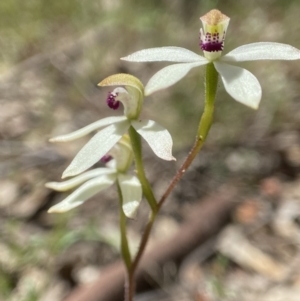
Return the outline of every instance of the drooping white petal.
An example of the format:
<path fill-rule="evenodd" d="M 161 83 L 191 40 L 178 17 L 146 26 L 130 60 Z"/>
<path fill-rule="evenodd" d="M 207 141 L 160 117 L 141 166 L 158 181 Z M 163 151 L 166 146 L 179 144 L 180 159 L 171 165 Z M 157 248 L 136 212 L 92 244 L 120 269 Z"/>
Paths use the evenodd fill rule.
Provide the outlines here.
<path fill-rule="evenodd" d="M 300 59 L 300 50 L 290 45 L 286 44 L 271 42 L 260 42 L 248 44 L 238 47 L 227 54 L 221 58 L 221 61 L 243 61 L 264 60 L 295 60 Z"/>
<path fill-rule="evenodd" d="M 123 199 L 123 205 L 122 207 L 125 215 L 129 218 L 134 218 L 139 205 L 142 198 L 142 187 L 140 182 L 137 177 L 131 175 L 119 174 L 118 177 L 118 181 L 120 186 Z"/>
<path fill-rule="evenodd" d="M 135 129 L 147 142 L 155 154 L 162 159 L 169 161 L 172 160 L 176 160 L 172 155 L 172 147 L 173 143 L 172 138 L 169 132 L 164 128 L 157 123 L 151 120 L 147 120 L 143 121 L 132 121 L 131 124 Z"/>
<path fill-rule="evenodd" d="M 192 68 L 207 64 L 208 60 L 204 59 L 203 61 L 195 63 L 188 63 L 176 64 L 168 66 L 162 69 L 152 76 L 147 84 L 145 88 L 145 94 L 146 96 L 151 94 L 162 89 L 168 88 L 169 87 L 177 82 L 185 76 Z"/>
<path fill-rule="evenodd" d="M 109 187 L 115 182 L 116 178 L 116 174 L 112 174 L 108 175 L 103 175 L 94 179 L 90 180 L 82 185 L 61 202 L 52 207 L 47 211 L 50 213 L 60 213 L 68 211 L 82 204 L 88 199 L 97 193 Z"/>
<path fill-rule="evenodd" d="M 78 130 L 68 134 L 55 137 L 50 139 L 49 141 L 52 142 L 65 142 L 74 140 L 82 137 L 92 132 L 93 131 L 105 126 L 115 123 L 123 121 L 127 119 L 125 116 L 117 116 L 113 117 L 109 117 L 99 120 L 84 127 Z"/>
<path fill-rule="evenodd" d="M 241 103 L 254 109 L 257 109 L 261 99 L 261 93 L 262 95 L 261 87 L 256 77 L 251 73 L 245 69 L 239 67 L 233 66 L 223 63 L 218 62 L 214 62 L 215 67 L 219 74 L 220 74 L 226 90 L 234 99 Z"/>
<path fill-rule="evenodd" d="M 206 60 L 205 58 L 189 50 L 184 48 L 171 46 L 172 47 L 162 47 L 146 49 L 138 51 L 132 54 L 125 57 L 121 58 L 121 60 L 136 62 L 146 62 L 163 61 L 187 63 L 188 62 L 197 62 Z"/>
<path fill-rule="evenodd" d="M 105 174 L 111 174 L 116 172 L 114 169 L 110 168 L 98 168 L 91 170 L 84 173 L 76 177 L 66 181 L 62 182 L 52 182 L 46 183 L 45 187 L 58 191 L 66 191 L 71 189 L 82 184 L 83 183 L 88 180 Z"/>
<path fill-rule="evenodd" d="M 100 131 L 90 139 L 90 141 L 80 150 L 66 170 L 64 172 L 62 178 L 76 175 L 86 170 L 94 164 L 108 152 L 120 139 L 126 131 L 130 125 L 128 120 L 126 120 L 115 124 L 113 124 Z"/>

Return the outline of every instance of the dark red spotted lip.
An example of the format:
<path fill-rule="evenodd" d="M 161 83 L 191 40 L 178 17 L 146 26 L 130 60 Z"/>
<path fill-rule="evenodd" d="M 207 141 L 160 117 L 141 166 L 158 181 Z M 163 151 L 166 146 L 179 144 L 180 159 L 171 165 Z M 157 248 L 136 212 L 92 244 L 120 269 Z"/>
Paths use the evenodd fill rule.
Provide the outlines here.
<path fill-rule="evenodd" d="M 203 51 L 212 52 L 223 51 L 223 49 L 224 43 L 222 42 L 204 42 L 200 41 L 200 47 L 202 50 Z"/>
<path fill-rule="evenodd" d="M 115 110 L 119 108 L 120 102 L 116 100 L 116 98 L 118 95 L 118 93 L 115 93 L 109 92 L 106 100 L 107 104 L 111 109 Z"/>
<path fill-rule="evenodd" d="M 103 163 L 107 163 L 113 159 L 114 158 L 110 155 L 105 155 L 99 160 Z"/>

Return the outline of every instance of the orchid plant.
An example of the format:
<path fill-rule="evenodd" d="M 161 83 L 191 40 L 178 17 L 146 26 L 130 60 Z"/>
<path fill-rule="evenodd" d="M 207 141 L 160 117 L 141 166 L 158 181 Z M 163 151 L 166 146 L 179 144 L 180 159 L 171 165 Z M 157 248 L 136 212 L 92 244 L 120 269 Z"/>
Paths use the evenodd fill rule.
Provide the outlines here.
<path fill-rule="evenodd" d="M 270 59 L 295 60 L 300 58 L 300 50 L 285 44 L 266 42 L 248 44 L 237 48 L 222 57 L 226 33 L 230 19 L 218 10 L 213 10 L 200 18 L 204 27 L 200 31 L 200 47 L 203 52 L 203 56 L 186 49 L 178 47 L 166 47 L 145 49 L 134 53 L 121 59 L 126 61 L 137 62 L 169 61 L 177 63 L 160 70 L 151 78 L 145 88 L 141 82 L 136 77 L 126 74 L 117 74 L 109 77 L 100 82 L 99 86 L 119 86 L 107 95 L 107 103 L 110 108 L 116 110 L 122 102 L 124 109 L 124 115 L 104 118 L 72 133 L 52 138 L 51 142 L 62 142 L 71 141 L 89 134 L 94 131 L 99 130 L 79 152 L 64 172 L 62 178 L 73 176 L 75 178 L 60 183 L 56 182 L 47 183 L 47 187 L 60 191 L 65 191 L 80 186 L 60 203 L 50 208 L 48 212 L 65 212 L 84 203 L 90 197 L 116 183 L 119 192 L 120 214 L 121 251 L 127 271 L 127 283 L 125 293 L 125 301 L 133 301 L 135 285 L 135 275 L 138 265 L 143 254 L 155 219 L 161 207 L 170 193 L 193 161 L 202 147 L 207 137 L 213 120 L 214 105 L 217 89 L 219 74 L 226 90 L 235 100 L 254 109 L 258 108 L 262 94 L 261 87 L 256 77 L 246 69 L 228 64 L 237 62 Z M 148 143 L 155 155 L 162 159 L 170 161 L 175 159 L 172 155 L 172 138 L 168 131 L 153 120 L 140 120 L 139 116 L 142 108 L 144 97 L 174 84 L 184 77 L 191 69 L 206 64 L 205 89 L 205 108 L 200 120 L 194 145 L 185 160 L 160 199 L 156 199 L 145 173 L 142 157 L 141 136 Z M 133 258 L 129 250 L 126 232 L 126 218 L 134 218 L 143 194 L 148 202 L 151 212 L 137 252 Z M 85 171 L 101 159 L 105 160 L 113 158 L 105 167 Z M 130 167 L 134 157 L 136 176 L 130 173 Z"/>
<path fill-rule="evenodd" d="M 142 158 L 140 135 L 145 139 L 155 154 L 160 158 L 166 160 L 176 160 L 172 155 L 172 138 L 168 131 L 153 120 L 139 120 L 139 115 L 142 107 L 144 96 L 144 86 L 136 77 L 126 74 L 116 74 L 109 77 L 100 82 L 99 86 L 121 86 L 108 93 L 107 104 L 111 109 L 117 109 L 122 102 L 124 109 L 124 116 L 119 116 L 104 118 L 74 132 L 50 139 L 51 142 L 66 142 L 80 138 L 94 131 L 105 127 L 92 137 L 84 147 L 80 150 L 71 163 L 63 173 L 62 178 L 77 176 L 72 179 L 62 182 L 47 182 L 46 187 L 59 191 L 66 191 L 82 185 L 62 201 L 49 209 L 48 213 L 59 213 L 68 211 L 82 204 L 94 195 L 116 183 L 119 192 L 120 214 L 121 252 L 129 274 L 131 273 L 132 264 L 126 234 L 126 218 L 134 218 L 143 194 L 146 198 L 153 213 L 157 211 L 157 203 L 149 183 L 145 175 Z M 108 161 L 113 156 L 113 161 L 107 163 L 106 167 L 85 171 L 100 160 Z M 136 163 L 137 177 L 127 173 L 134 158 Z"/>

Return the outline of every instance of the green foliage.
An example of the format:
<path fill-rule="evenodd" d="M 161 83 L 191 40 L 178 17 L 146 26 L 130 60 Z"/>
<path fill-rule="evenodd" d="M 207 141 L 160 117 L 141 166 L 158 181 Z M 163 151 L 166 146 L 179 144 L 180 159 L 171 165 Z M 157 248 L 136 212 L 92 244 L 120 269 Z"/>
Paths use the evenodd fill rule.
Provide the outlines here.
<path fill-rule="evenodd" d="M 220 254 L 219 254 L 215 260 L 213 270 L 214 275 L 211 279 L 211 283 L 214 294 L 219 298 L 224 298 L 228 296 L 228 292 L 226 287 L 224 284 L 224 278 L 226 275 L 227 270 L 229 265 L 229 259 L 224 256 Z"/>
<path fill-rule="evenodd" d="M 104 241 L 109 244 L 104 237 L 102 238 L 95 220 L 90 219 L 81 227 L 70 229 L 69 221 L 72 215 L 76 214 L 76 209 L 72 212 L 67 214 L 54 216 L 54 226 L 48 231 L 44 231 L 34 234 L 26 234 L 27 238 L 22 238 L 21 242 L 17 237 L 20 233 L 24 233 L 24 223 L 16 220 L 11 220 L 10 223 L 5 225 L 5 233 L 3 241 L 10 251 L 10 257 L 14 263 L 14 272 L 4 270 L 0 268 L 0 298 L 8 299 L 14 291 L 16 283 L 23 270 L 29 267 L 37 266 L 48 271 L 53 273 L 55 267 L 52 263 L 56 260 L 57 256 L 73 244 L 79 241 Z M 33 288 L 22 300 L 27 301 L 37 301 L 40 297 L 40 292 Z"/>
<path fill-rule="evenodd" d="M 0 269 L 0 298 L 7 298 L 12 290 L 14 286 L 13 280 L 11 276 L 5 273 Z"/>

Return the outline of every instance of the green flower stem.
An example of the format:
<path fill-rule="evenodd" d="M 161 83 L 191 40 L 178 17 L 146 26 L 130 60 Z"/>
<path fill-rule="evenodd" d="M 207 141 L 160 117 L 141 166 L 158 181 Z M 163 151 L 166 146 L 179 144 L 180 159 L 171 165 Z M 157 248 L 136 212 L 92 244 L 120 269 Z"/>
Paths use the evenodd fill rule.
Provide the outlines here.
<path fill-rule="evenodd" d="M 163 204 L 176 185 L 182 177 L 197 155 L 202 147 L 204 143 L 204 140 L 200 139 L 197 135 L 194 145 L 186 159 L 181 166 L 174 177 L 163 195 L 159 201 L 158 204 L 159 210 Z"/>
<path fill-rule="evenodd" d="M 145 249 L 154 223 L 157 213 L 171 192 L 182 177 L 201 149 L 207 137 L 213 120 L 214 104 L 217 89 L 218 75 L 213 64 L 211 63 L 207 65 L 206 72 L 205 89 L 206 87 L 205 100 L 205 104 L 204 111 L 201 117 L 194 145 L 186 159 L 174 177 L 163 195 L 157 204 L 150 186 L 145 176 L 141 156 L 141 146 L 139 137 L 135 130 L 131 127 L 129 130 L 133 151 L 135 155 L 138 174 L 143 187 L 144 193 L 152 209 L 152 211 L 144 232 L 142 236 L 138 251 L 132 263 L 131 268 L 128 273 L 129 284 L 126 296 L 126 301 L 132 301 L 134 293 L 134 275 Z M 142 180 L 145 181 L 143 184 Z"/>
<path fill-rule="evenodd" d="M 150 235 L 152 227 L 154 223 L 158 211 L 154 212 L 152 211 L 145 229 L 142 236 L 139 247 L 138 251 L 132 263 L 131 269 L 133 270 L 131 271 L 135 271 L 137 267 L 142 256 Z"/>
<path fill-rule="evenodd" d="M 199 124 L 198 131 L 198 136 L 203 142 L 205 141 L 211 126 L 213 118 L 214 106 L 215 97 L 216 97 L 218 78 L 218 74 L 213 64 L 214 63 L 209 63 L 206 68 L 205 91 L 205 104 L 204 111 Z"/>
<path fill-rule="evenodd" d="M 120 186 L 117 180 L 118 193 L 119 195 L 119 209 L 120 211 L 119 215 L 120 223 L 121 243 L 121 253 L 128 272 L 129 273 L 132 264 L 131 260 L 131 256 L 129 248 L 128 243 L 126 232 L 126 217 L 123 211 L 123 199 Z"/>
<path fill-rule="evenodd" d="M 125 301 L 133 301 L 133 299 L 135 291 L 135 273 L 141 258 L 143 254 L 150 235 L 152 227 L 154 223 L 158 211 L 152 211 L 149 219 L 141 239 L 138 251 L 133 261 L 132 262 L 131 268 L 128 272 L 128 281 L 126 286 L 125 297 Z"/>
<path fill-rule="evenodd" d="M 139 135 L 133 127 L 130 127 L 128 132 L 130 137 L 132 147 L 134 155 L 137 172 L 138 177 L 141 183 L 143 190 L 143 192 L 151 208 L 151 215 L 149 219 L 148 223 L 142 237 L 140 245 L 136 256 L 134 260 L 131 264 L 129 270 L 127 267 L 127 279 L 125 295 L 125 301 L 132 301 L 134 296 L 135 288 L 135 272 L 138 264 L 146 246 L 150 232 L 156 216 L 158 212 L 158 207 L 157 202 L 154 195 L 151 187 L 146 177 L 143 164 L 142 157 L 141 140 Z"/>
<path fill-rule="evenodd" d="M 213 64 L 214 63 L 209 63 L 206 68 L 205 91 L 205 104 L 204 111 L 202 115 L 200 120 L 196 139 L 193 147 L 190 152 L 188 156 L 178 171 L 167 189 L 159 201 L 158 205 L 159 209 L 163 204 L 166 199 L 193 161 L 201 149 L 208 135 L 213 119 L 214 105 L 217 89 L 218 78 L 218 74 Z"/>
<path fill-rule="evenodd" d="M 213 117 L 214 106 L 214 102 L 216 94 L 217 88 L 218 78 L 218 74 L 215 69 L 214 65 L 211 63 L 207 65 L 205 86 L 206 90 L 205 97 L 205 106 L 204 111 L 201 117 L 195 143 L 188 156 L 172 180 L 165 192 L 161 198 L 158 203 L 157 210 L 152 212 L 149 219 L 144 232 L 142 236 L 139 248 L 135 258 L 132 263 L 131 270 L 131 274 L 132 276 L 135 272 L 146 247 L 156 216 L 159 210 L 162 206 L 166 199 L 174 188 L 201 149 L 205 141 L 211 126 Z"/>
<path fill-rule="evenodd" d="M 140 136 L 132 126 L 130 126 L 129 130 L 129 134 L 133 151 L 134 155 L 137 172 L 138 177 L 141 183 L 143 190 L 143 192 L 152 210 L 152 212 L 157 212 L 158 208 L 156 199 L 154 195 L 151 187 L 146 177 L 145 173 L 142 159 L 141 140 Z"/>

